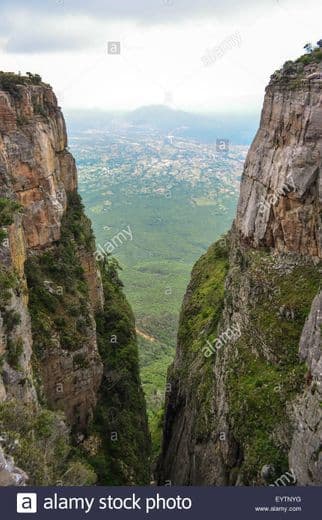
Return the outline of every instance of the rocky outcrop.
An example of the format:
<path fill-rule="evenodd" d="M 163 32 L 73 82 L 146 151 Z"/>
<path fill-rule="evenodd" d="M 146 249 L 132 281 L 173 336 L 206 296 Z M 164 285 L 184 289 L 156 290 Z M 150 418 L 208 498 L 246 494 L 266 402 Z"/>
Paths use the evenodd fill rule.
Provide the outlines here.
<path fill-rule="evenodd" d="M 0 486 L 23 486 L 27 484 L 28 478 L 25 472 L 24 472 L 15 466 L 13 458 L 9 456 L 5 456 L 1 447 L 0 448 Z"/>
<path fill-rule="evenodd" d="M 296 251 L 302 254 L 322 258 L 322 233 L 320 208 L 322 201 L 322 174 L 321 169 L 322 137 L 322 101 L 321 97 L 322 75 L 322 64 L 317 64 L 303 68 L 302 72 L 296 71 L 295 77 L 281 76 L 274 76 L 267 88 L 261 118 L 260 127 L 249 151 L 245 164 L 237 213 L 236 226 L 245 240 L 255 246 L 263 245 L 274 248 L 279 251 Z"/>
<path fill-rule="evenodd" d="M 321 291 L 313 301 L 310 313 L 306 321 L 302 334 L 300 344 L 300 357 L 307 363 L 309 374 L 309 383 L 305 391 L 293 404 L 291 415 L 293 418 L 293 433 L 289 456 L 290 465 L 297 477 L 297 483 L 300 485 L 322 485 L 322 416 L 321 412 L 322 394 L 322 294 Z"/>
<path fill-rule="evenodd" d="M 168 375 L 162 451 L 157 470 L 159 483 L 181 485 L 279 485 L 281 475 L 294 475 L 289 484 L 317 485 L 321 483 L 321 427 L 322 415 L 320 389 L 320 329 L 319 318 L 322 265 L 322 185 L 321 162 L 322 129 L 321 106 L 322 69 L 319 63 L 304 64 L 301 60 L 274 74 L 266 91 L 260 127 L 247 156 L 242 178 L 236 219 L 228 235 L 212 246 L 195 266 L 183 304 L 180 320 L 176 357 Z"/>
<path fill-rule="evenodd" d="M 216 412 L 214 408 L 215 396 L 215 388 L 213 356 L 206 357 L 203 352 L 208 337 L 218 325 L 224 298 L 224 283 L 228 268 L 227 247 L 221 243 L 213 246 L 196 264 L 193 269 L 190 283 L 185 296 L 180 317 L 177 349 L 175 360 L 168 373 L 166 401 L 166 412 L 163 441 L 163 451 L 158 470 L 158 477 L 161 484 L 201 485 L 213 482 L 222 470 L 218 462 L 218 451 L 216 444 L 218 433 L 214 426 L 216 422 Z M 209 285 L 209 280 L 214 280 L 214 285 Z"/>
<path fill-rule="evenodd" d="M 24 270 L 24 264 L 27 257 L 27 253 L 21 216 L 15 216 L 13 221 L 8 230 L 8 234 L 0 246 L 0 262 L 2 267 L 0 277 L 1 294 L 0 299 L 1 310 L 0 325 L 0 354 L 2 358 L 2 369 L 0 377 L 0 392 L 1 400 L 14 397 L 20 400 L 32 401 L 36 400 L 36 391 L 33 383 L 31 362 L 32 350 L 32 343 L 31 322 L 28 308 L 27 285 Z M 8 348 L 11 353 L 9 359 L 5 355 Z"/>

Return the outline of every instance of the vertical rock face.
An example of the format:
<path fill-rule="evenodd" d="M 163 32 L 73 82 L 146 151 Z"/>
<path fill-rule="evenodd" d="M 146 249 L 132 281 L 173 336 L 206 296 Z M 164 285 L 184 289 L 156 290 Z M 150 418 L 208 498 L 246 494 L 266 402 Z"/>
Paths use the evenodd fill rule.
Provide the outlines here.
<path fill-rule="evenodd" d="M 320 322 L 322 265 L 322 176 L 321 169 L 322 135 L 322 69 L 320 63 L 303 64 L 300 60 L 275 73 L 266 91 L 260 126 L 245 162 L 236 219 L 229 234 L 214 245 L 195 265 L 181 312 L 176 358 L 169 370 L 162 454 L 159 461 L 158 476 L 159 483 L 223 485 L 277 485 L 291 473 L 287 484 L 317 485 L 322 483 L 322 429 L 320 345 L 321 326 Z"/>
<path fill-rule="evenodd" d="M 322 174 L 321 170 L 322 138 L 322 66 L 317 64 L 306 68 L 301 72 L 294 72 L 294 77 L 274 75 L 267 89 L 259 129 L 247 156 L 242 181 L 236 221 L 236 226 L 244 239 L 255 246 L 262 245 L 274 248 L 279 251 L 294 251 L 306 255 L 322 258 L 322 233 L 320 208 L 322 203 Z"/>
<path fill-rule="evenodd" d="M 50 87 L 35 85 L 26 86 L 20 85 L 14 93 L 1 92 L 2 106 L 6 106 L 6 113 L 11 114 L 10 118 L 1 119 L 1 139 L 0 143 L 1 163 L 1 180 L 6 190 L 12 190 L 25 209 L 23 217 L 23 227 L 29 231 L 25 234 L 27 248 L 36 248 L 45 247 L 54 241 L 60 239 L 60 228 L 62 215 L 66 208 L 66 192 L 76 190 L 76 170 L 74 161 L 67 149 L 67 139 L 64 120 L 60 110 L 57 105 L 56 98 Z"/>
<path fill-rule="evenodd" d="M 37 472 L 33 465 L 33 452 L 18 439 L 28 437 L 36 426 L 30 423 L 29 429 L 22 431 L 23 425 L 17 425 L 17 432 L 11 419 L 18 411 L 28 424 L 35 414 L 35 421 L 53 421 L 49 429 L 60 444 L 59 435 L 66 441 L 68 434 L 60 415 L 63 411 L 68 428 L 77 436 L 78 447 L 85 458 L 101 469 L 97 473 L 102 484 L 113 480 L 111 465 L 119 465 L 124 471 L 119 471 L 113 482 L 117 484 L 135 483 L 135 463 L 139 458 L 143 468 L 140 475 L 140 484 L 147 480 L 149 443 L 145 405 L 138 375 L 137 346 L 132 319 L 126 321 L 120 282 L 110 282 L 110 292 L 104 292 L 101 271 L 109 268 L 108 263 L 99 266 L 94 259 L 95 243 L 90 222 L 85 215 L 77 190 L 77 173 L 74 159 L 68 150 L 65 122 L 51 87 L 43 83 L 37 75 L 28 77 L 0 73 L 0 352 L 1 360 L 0 383 L 0 428 L 5 424 L 4 449 L 10 448 L 10 438 L 16 435 L 19 443 L 17 464 L 27 470 L 31 483 L 54 484 L 53 479 L 65 482 L 62 468 L 56 468 L 55 462 L 47 472 L 43 468 Z M 131 340 L 130 344 L 118 343 L 121 363 L 126 365 L 118 368 L 130 381 L 133 370 L 132 398 L 136 399 L 136 406 L 122 432 L 122 443 L 119 452 L 103 442 L 109 430 L 108 409 L 111 400 L 126 413 L 129 406 L 118 394 L 122 389 L 111 388 L 102 403 L 103 370 L 108 371 L 110 362 L 115 363 L 107 352 L 112 329 L 117 328 L 119 321 Z M 65 473 L 74 477 L 69 484 L 94 480 L 84 468 L 76 472 L 75 465 Z M 97 321 L 109 306 L 114 309 L 114 314 L 99 331 L 100 353 L 98 346 Z M 136 439 L 131 430 L 136 421 L 140 421 L 141 428 Z M 124 441 L 130 434 L 132 443 L 130 460 Z M 39 425 L 39 436 L 32 437 L 30 444 L 42 441 L 43 427 Z M 98 464 L 99 457 L 106 458 L 107 469 Z"/>
<path fill-rule="evenodd" d="M 17 394 L 17 377 L 30 379 L 31 372 L 30 363 L 32 341 L 28 308 L 28 290 L 25 278 L 24 268 L 27 257 L 41 258 L 45 251 L 52 250 L 60 239 L 63 216 L 67 210 L 67 196 L 77 191 L 77 181 L 75 161 L 67 149 L 67 138 L 64 120 L 53 91 L 48 85 L 17 85 L 13 91 L 0 91 L 1 104 L 0 163 L 1 181 L 0 194 L 14 198 L 22 207 L 21 214 L 9 229 L 8 240 L 9 255 L 12 268 L 19 278 L 21 296 L 13 294 L 11 306 L 14 312 L 19 313 L 20 321 L 9 339 L 23 341 L 23 352 L 20 356 L 24 366 L 20 372 L 23 376 L 14 375 L 9 366 L 5 374 L 7 386 L 11 393 Z M 102 305 L 103 299 L 101 280 L 91 251 L 78 244 L 77 251 L 84 266 L 88 285 L 95 287 L 97 291 L 90 290 L 90 304 L 87 310 L 90 322 L 86 335 L 86 345 L 80 346 L 83 357 L 88 361 L 89 367 L 75 369 L 74 354 L 66 351 L 54 328 L 50 340 L 55 344 L 40 362 L 40 370 L 46 397 L 51 406 L 63 407 L 72 424 L 78 423 L 80 427 L 85 427 L 95 405 L 97 392 L 102 375 L 102 367 L 97 348 L 94 315 L 97 306 Z M 51 280 L 41 280 L 50 292 Z"/>
<path fill-rule="evenodd" d="M 322 485 L 322 420 L 321 413 L 322 391 L 322 294 L 321 291 L 313 301 L 310 313 L 304 326 L 300 342 L 300 357 L 307 363 L 310 376 L 310 383 L 303 394 L 292 404 L 293 408 L 292 412 L 294 433 L 293 434 L 289 457 L 290 465 L 297 476 L 298 483 L 301 485 Z"/>

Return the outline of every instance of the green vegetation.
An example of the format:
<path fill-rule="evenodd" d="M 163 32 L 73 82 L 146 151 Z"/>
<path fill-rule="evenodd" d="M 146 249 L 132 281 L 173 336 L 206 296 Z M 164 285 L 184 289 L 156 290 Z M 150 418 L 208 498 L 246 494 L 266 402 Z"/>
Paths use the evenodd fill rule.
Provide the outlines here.
<path fill-rule="evenodd" d="M 122 284 L 118 277 L 118 264 L 116 260 L 110 259 L 102 264 L 101 269 L 106 306 L 96 314 L 98 348 L 104 365 L 104 374 L 94 418 L 84 440 L 73 452 L 78 459 L 94 468 L 98 476 L 98 484 L 146 484 L 149 480 L 149 462 L 150 448 L 144 397 L 140 384 L 137 347 L 133 316 L 122 292 Z M 73 366 L 75 370 L 88 368 L 88 360 L 82 352 L 78 352 L 87 341 L 91 323 L 88 304 L 88 290 L 80 260 L 82 252 L 94 253 L 95 243 L 90 222 L 85 216 L 80 198 L 77 194 L 73 193 L 68 195 L 68 209 L 62 221 L 61 239 L 45 252 L 35 254 L 27 260 L 26 271 L 30 297 L 29 301 L 34 342 L 34 372 L 39 375 L 41 363 L 46 350 L 52 346 L 57 337 L 63 349 L 76 352 L 73 356 Z M 117 425 L 113 414 L 117 413 Z"/>
<path fill-rule="evenodd" d="M 230 434 L 239 448 L 240 458 L 237 466 L 230 468 L 229 482 L 234 485 L 239 474 L 244 485 L 262 485 L 260 473 L 264 465 L 272 465 L 276 469 L 271 481 L 288 470 L 288 436 L 291 431 L 286 407 L 304 387 L 307 368 L 298 358 L 299 339 L 313 300 L 321 284 L 320 268 L 303 259 L 287 257 L 283 269 L 278 265 L 283 261 L 275 258 L 265 251 L 235 251 L 236 264 L 232 268 L 228 286 L 224 289 L 228 265 L 227 248 L 223 239 L 211 246 L 206 254 L 195 264 L 181 315 L 178 336 L 179 340 L 180 364 L 169 369 L 169 383 L 183 393 L 182 399 L 190 398 L 193 427 L 190 436 L 198 443 L 206 440 L 213 430 L 217 420 L 213 410 L 214 393 L 216 384 L 213 371 L 216 354 L 206 358 L 201 353 L 206 339 L 215 340 L 220 323 L 224 300 L 228 311 L 243 287 L 249 287 L 251 296 L 247 301 L 247 306 L 242 311 L 245 318 L 241 337 L 230 346 L 230 355 L 226 359 L 225 371 L 230 427 Z M 152 434 L 157 443 L 162 422 L 154 418 Z M 182 398 L 176 395 L 177 402 Z"/>
<path fill-rule="evenodd" d="M 33 111 L 34 115 L 39 116 L 46 120 L 47 124 L 48 123 L 50 122 L 49 113 L 48 107 L 46 103 L 42 104 L 39 104 L 37 96 L 32 96 Z M 21 125 L 28 124 L 29 121 L 27 117 L 21 116 L 17 118 L 17 120 L 18 125 Z"/>
<path fill-rule="evenodd" d="M 178 347 L 183 354 L 181 367 L 175 370 L 173 365 L 169 370 L 169 383 L 180 379 L 180 386 L 192 396 L 192 400 L 195 404 L 193 434 L 199 441 L 206 439 L 213 428 L 213 399 L 215 387 L 213 372 L 215 356 L 205 357 L 203 351 L 207 339 L 216 336 L 223 308 L 225 291 L 224 286 L 229 266 L 228 259 L 228 247 L 226 239 L 223 238 L 210 247 L 207 252 L 198 260 L 193 269 L 190 283 L 187 292 L 188 296 L 184 302 L 180 318 L 178 337 Z"/>
<path fill-rule="evenodd" d="M 15 201 L 10 199 L 4 198 L 0 198 L 0 227 L 7 226 L 13 223 L 13 218 L 15 213 L 21 209 L 21 206 Z"/>
<path fill-rule="evenodd" d="M 149 423 L 151 436 L 152 450 L 152 461 L 155 462 L 160 454 L 160 450 L 162 442 L 163 427 L 164 417 L 164 406 L 156 412 L 150 412 Z"/>
<path fill-rule="evenodd" d="M 92 428 L 92 436 L 100 436 L 103 449 L 88 458 L 98 475 L 99 484 L 110 485 L 128 485 L 132 484 L 143 485 L 149 483 L 149 463 L 150 447 L 144 396 L 140 383 L 137 345 L 134 327 L 134 320 L 132 312 L 122 292 L 122 285 L 119 280 L 117 272 L 117 262 L 105 260 L 101 265 L 101 270 L 105 300 L 105 305 L 103 311 L 98 311 L 96 316 L 98 345 L 99 350 L 104 366 L 104 375 L 100 390 L 100 394 Z"/>
<path fill-rule="evenodd" d="M 7 349 L 6 354 L 7 360 L 9 365 L 16 370 L 19 370 L 20 366 L 19 361 L 21 356 L 23 352 L 23 341 L 21 337 L 20 336 L 17 340 L 13 340 L 9 338 L 7 340 Z"/>
<path fill-rule="evenodd" d="M 320 39 L 315 47 L 313 46 L 309 43 L 304 46 L 304 48 L 307 52 L 296 60 L 295 63 L 302 63 L 305 65 L 312 63 L 319 63 L 322 59 L 322 50 L 321 41 Z"/>
<path fill-rule="evenodd" d="M 7 336 L 7 346 L 5 354 L 2 358 L 2 364 L 5 358 L 10 366 L 18 371 L 20 367 L 19 363 L 20 357 L 23 351 L 23 343 L 22 338 L 12 339 L 10 336 L 14 329 L 20 322 L 20 314 L 14 310 L 6 308 L 11 298 L 10 290 L 18 290 L 19 286 L 19 280 L 13 271 L 1 264 L 0 269 L 0 310 L 3 321 L 4 330 Z M 12 224 L 13 222 L 15 213 L 20 211 L 21 207 L 16 201 L 4 198 L 0 198 L 0 244 L 7 236 L 6 232 L 3 228 Z"/>
<path fill-rule="evenodd" d="M 11 310 L 4 310 L 3 313 L 3 317 L 4 327 L 7 334 L 10 334 L 13 330 L 20 322 L 20 315 L 18 312 Z"/>
<path fill-rule="evenodd" d="M 75 369 L 82 368 L 80 369 L 85 369 L 89 367 L 89 363 L 86 357 L 83 353 L 78 353 L 73 356 L 73 362 Z"/>
<path fill-rule="evenodd" d="M 11 297 L 10 292 L 11 289 L 18 289 L 19 283 L 17 276 L 11 271 L 7 269 L 2 265 L 0 267 L 0 311 L 5 314 L 6 310 L 5 307 L 9 302 Z"/>
<path fill-rule="evenodd" d="M 3 266 L 0 269 L 0 311 L 3 322 L 3 327 L 7 337 L 6 353 L 1 356 L 1 366 L 5 359 L 12 368 L 16 370 L 20 370 L 20 357 L 23 352 L 23 341 L 21 337 L 14 339 L 10 337 L 16 327 L 20 322 L 20 314 L 12 310 L 8 310 L 6 307 L 9 302 L 11 297 L 9 289 L 16 289 L 19 285 L 17 280 L 10 270 L 6 270 Z"/>
<path fill-rule="evenodd" d="M 224 291 L 224 282 L 229 266 L 228 259 L 227 242 L 225 237 L 212 245 L 208 250 L 196 263 L 192 271 L 190 283 L 187 292 L 189 296 L 184 304 L 180 318 L 179 330 L 178 337 L 179 343 L 188 355 L 186 358 L 186 368 L 189 372 L 189 365 L 196 353 L 200 352 L 206 340 L 216 334 L 217 328 L 223 307 Z"/>
<path fill-rule="evenodd" d="M 133 241 L 125 242 L 113 252 L 122 267 L 122 279 L 126 295 L 135 314 L 137 328 L 144 333 L 151 336 L 151 341 L 138 334 L 140 370 L 142 383 L 147 402 L 150 430 L 154 432 L 164 401 L 167 370 L 173 359 L 175 350 L 178 318 L 184 294 L 190 278 L 191 267 L 212 241 L 230 226 L 236 202 L 234 197 L 222 195 L 219 200 L 228 208 L 228 212 L 215 218 L 213 206 L 196 206 L 191 203 L 191 188 L 182 183 L 179 189 L 173 191 L 171 199 L 155 195 L 127 194 L 125 199 L 120 186 L 113 186 L 113 210 L 97 211 L 100 202 L 106 199 L 101 184 L 92 190 L 84 187 L 80 175 L 80 186 L 82 190 L 87 212 L 93 223 L 98 243 L 103 244 L 106 240 L 129 224 L 133 233 Z M 104 231 L 105 224 L 109 224 L 109 231 Z"/>
<path fill-rule="evenodd" d="M 163 406 L 164 398 L 165 383 L 168 366 L 173 362 L 173 347 L 158 341 L 151 341 L 141 338 L 140 341 L 140 372 L 146 397 L 149 414 L 152 414 L 156 412 Z"/>
<path fill-rule="evenodd" d="M 294 61 L 290 60 L 286 61 L 281 69 L 274 72 L 270 79 L 280 81 L 283 83 L 287 83 L 288 87 L 296 89 L 302 86 L 301 81 L 305 78 L 304 73 L 304 67 L 309 64 L 320 63 L 322 60 L 322 52 L 321 39 L 315 47 L 308 43 L 304 47 L 306 53 L 301 56 Z"/>
<path fill-rule="evenodd" d="M 77 194 L 69 194 L 69 207 L 62 221 L 61 240 L 49 250 L 44 253 L 34 255 L 29 257 L 26 263 L 26 273 L 29 291 L 29 305 L 32 321 L 35 361 L 41 359 L 47 349 L 56 346 L 54 342 L 58 336 L 63 349 L 73 351 L 80 350 L 86 341 L 86 325 L 91 325 L 88 306 L 88 291 L 78 253 L 78 247 L 91 248 L 94 241 L 89 221 L 84 215 L 80 199 Z"/>
<path fill-rule="evenodd" d="M 6 91 L 17 100 L 21 99 L 21 91 L 19 87 L 22 86 L 34 85 L 39 86 L 37 85 L 50 86 L 42 82 L 42 79 L 40 75 L 27 72 L 26 75 L 17 74 L 12 72 L 6 72 L 0 71 L 0 89 Z M 36 95 L 32 95 L 32 101 L 34 113 L 35 115 L 39 115 L 47 119 L 48 117 L 48 113 L 46 105 L 39 104 L 39 97 Z M 25 115 L 17 114 L 17 122 L 20 126 L 28 123 L 29 119 Z"/>
<path fill-rule="evenodd" d="M 20 97 L 20 93 L 19 90 L 18 85 L 41 85 L 42 81 L 41 77 L 37 74 L 33 74 L 29 72 L 26 73 L 26 75 L 16 74 L 12 72 L 6 72 L 0 71 L 0 89 L 8 92 L 15 97 Z"/>
<path fill-rule="evenodd" d="M 83 132 L 71 139 L 71 146 L 78 165 L 79 185 L 85 204 L 87 213 L 92 220 L 98 244 L 102 246 L 127 227 L 131 226 L 132 238 L 118 245 L 112 253 L 116 257 L 123 269 L 122 276 L 124 290 L 135 315 L 139 348 L 139 359 L 142 384 L 146 397 L 150 429 L 155 431 L 164 401 L 167 369 L 173 359 L 176 343 L 178 319 L 183 298 L 190 278 L 191 267 L 213 241 L 230 227 L 235 211 L 238 193 L 238 182 L 246 149 L 231 146 L 229 154 L 217 154 L 215 144 L 207 145 L 175 137 L 173 144 L 159 136 L 143 132 L 114 128 L 106 134 L 100 133 L 100 139 Z"/>
<path fill-rule="evenodd" d="M 149 480 L 149 441 L 144 396 L 140 386 L 137 345 L 132 312 L 123 295 L 121 282 L 118 277 L 118 264 L 116 260 L 110 259 L 101 265 L 102 277 L 106 302 L 103 310 L 97 312 L 96 318 L 98 347 L 104 366 L 104 375 L 94 419 L 90 426 L 83 444 L 72 450 L 78 459 L 94 467 L 100 484 L 146 484 Z M 61 239 L 45 252 L 30 256 L 26 264 L 26 271 L 30 297 L 29 304 L 32 321 L 32 327 L 34 346 L 34 373 L 40 377 L 40 365 L 46 350 L 54 346 L 58 337 L 62 348 L 73 352 L 73 366 L 75 370 L 88 368 L 88 360 L 80 350 L 91 334 L 92 326 L 88 304 L 88 290 L 80 260 L 80 255 L 85 252 L 93 253 L 95 244 L 90 222 L 85 216 L 80 198 L 77 194 L 73 193 L 68 195 L 68 209 L 62 221 Z M 118 419 L 115 425 L 115 413 Z"/>
<path fill-rule="evenodd" d="M 24 469 L 29 478 L 28 485 L 40 486 L 59 485 L 93 485 L 96 480 L 96 475 L 88 465 L 76 458 L 69 439 L 69 432 L 63 420 L 63 416 L 46 409 L 40 409 L 32 404 L 28 404 L 13 400 L 9 400 L 0 404 L 0 413 L 1 435 L 4 440 L 4 446 L 7 453 L 13 455 L 16 465 Z"/>
<path fill-rule="evenodd" d="M 301 332 L 313 299 L 320 285 L 320 275 L 316 267 L 309 264 L 301 263 L 288 272 L 279 273 L 274 267 L 273 258 L 266 252 L 248 252 L 241 260 L 241 270 L 234 273 L 235 289 L 239 287 L 241 277 L 248 278 L 250 286 L 257 289 L 246 310 L 249 319 L 240 339 L 234 344 L 237 351 L 236 356 L 231 356 L 228 371 L 228 395 L 232 433 L 239 445 L 243 447 L 243 458 L 240 470 L 243 483 L 249 485 L 260 483 L 260 470 L 266 464 L 273 464 L 276 473 L 275 478 L 288 470 L 287 454 L 288 448 L 286 440 L 282 441 L 278 435 L 278 430 L 289 431 L 290 427 L 287 422 L 286 406 L 305 385 L 306 366 L 299 361 L 298 348 Z"/>
<path fill-rule="evenodd" d="M 1 229 L 6 226 L 13 224 L 14 214 L 22 208 L 16 201 L 9 199 L 0 197 L 0 245 L 7 235 L 5 230 Z"/>

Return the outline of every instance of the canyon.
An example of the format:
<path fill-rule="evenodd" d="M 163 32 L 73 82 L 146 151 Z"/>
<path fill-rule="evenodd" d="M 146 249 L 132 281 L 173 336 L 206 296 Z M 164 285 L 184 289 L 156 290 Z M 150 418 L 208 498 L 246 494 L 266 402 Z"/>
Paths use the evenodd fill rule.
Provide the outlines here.
<path fill-rule="evenodd" d="M 229 232 L 212 245 L 194 266 L 182 306 L 175 357 L 167 373 L 164 417 L 159 424 L 163 431 L 162 450 L 152 469 L 158 485 L 272 486 L 290 473 L 296 485 L 322 485 L 322 228 L 322 178 L 321 167 L 322 139 L 322 59 L 320 49 L 274 72 L 266 91 L 259 129 L 246 158 L 236 216 Z M 53 90 L 36 75 L 23 76 L 0 72 L 0 423 L 1 430 L 0 477 L 1 485 L 148 485 L 151 478 L 151 451 L 145 400 L 140 380 L 135 321 L 118 275 L 118 263 L 98 247 L 80 197 L 75 162 L 69 150 L 64 119 Z"/>

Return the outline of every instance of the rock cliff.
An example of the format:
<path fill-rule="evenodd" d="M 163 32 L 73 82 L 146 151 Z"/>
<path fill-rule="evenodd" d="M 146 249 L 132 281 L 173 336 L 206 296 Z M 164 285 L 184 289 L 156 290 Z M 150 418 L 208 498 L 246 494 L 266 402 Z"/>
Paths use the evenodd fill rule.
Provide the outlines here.
<path fill-rule="evenodd" d="M 291 485 L 322 485 L 321 330 L 322 229 L 322 174 L 321 170 L 322 122 L 322 82 L 321 51 L 316 51 L 309 57 L 286 63 L 283 69 L 274 73 L 267 88 L 259 129 L 247 156 L 241 183 L 237 215 L 230 232 L 210 248 L 194 267 L 181 312 L 176 356 L 168 375 L 162 452 L 157 469 L 159 482 L 186 485 Z"/>
<path fill-rule="evenodd" d="M 97 263 L 94 257 L 95 243 L 89 220 L 85 216 L 77 188 L 77 173 L 74 159 L 68 150 L 65 123 L 54 93 L 37 75 L 17 76 L 11 73 L 0 73 L 0 333 L 1 370 L 0 375 L 0 424 L 5 451 L 14 449 L 15 462 L 27 472 L 31 483 L 54 484 L 55 480 L 65 482 L 63 474 L 76 475 L 70 483 L 88 483 L 93 481 L 94 469 L 99 483 L 145 483 L 149 477 L 148 462 L 149 442 L 144 399 L 138 374 L 137 349 L 133 316 L 128 311 L 114 267 L 107 262 Z M 43 467 L 36 471 L 29 459 L 33 457 L 29 450 L 40 446 L 23 446 L 22 424 L 15 423 L 14 414 L 24 416 L 32 431 L 24 433 L 42 444 L 44 432 L 38 422 L 47 421 L 53 425 L 51 434 L 56 430 L 57 444 L 65 442 L 66 466 L 48 474 Z M 136 405 L 130 409 L 120 383 L 111 387 L 106 384 L 111 364 L 126 379 Z M 121 432 L 109 422 L 109 409 L 113 400 L 113 410 L 128 417 Z M 114 442 L 118 449 L 104 441 L 115 429 L 119 436 Z M 70 472 L 67 462 L 72 445 L 77 455 Z M 114 276 L 108 286 L 102 282 L 113 270 Z M 113 353 L 108 349 L 112 334 L 115 342 Z M 136 439 L 133 429 L 139 423 L 141 428 Z M 38 421 L 36 425 L 29 424 L 31 415 Z M 106 460 L 107 467 L 102 469 L 100 459 Z M 114 309 L 114 314 L 107 320 L 109 309 Z"/>

